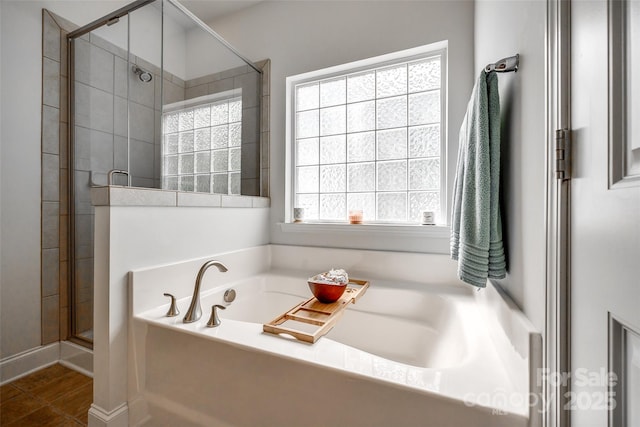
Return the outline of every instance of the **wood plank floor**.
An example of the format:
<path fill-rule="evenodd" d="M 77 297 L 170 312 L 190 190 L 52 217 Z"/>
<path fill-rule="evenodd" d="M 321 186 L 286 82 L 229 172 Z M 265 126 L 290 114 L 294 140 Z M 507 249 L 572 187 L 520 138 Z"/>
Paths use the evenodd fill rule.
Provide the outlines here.
<path fill-rule="evenodd" d="M 91 378 L 58 364 L 56 364 L 4 385 L 0 389 L 0 426 L 7 427 L 48 426 L 52 427 L 65 426 L 87 426 L 87 412 L 93 399 L 93 382 Z"/>

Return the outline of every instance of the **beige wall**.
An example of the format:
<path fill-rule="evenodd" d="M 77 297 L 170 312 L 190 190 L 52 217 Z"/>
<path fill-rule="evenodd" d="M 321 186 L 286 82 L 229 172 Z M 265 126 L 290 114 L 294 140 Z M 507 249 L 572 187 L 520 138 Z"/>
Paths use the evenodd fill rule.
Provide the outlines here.
<path fill-rule="evenodd" d="M 330 233 L 283 233 L 277 224 L 285 219 L 285 78 L 289 76 L 381 55 L 444 40 L 449 42 L 448 60 L 449 80 L 448 136 L 450 143 L 448 159 L 450 187 L 456 160 L 458 133 L 473 82 L 473 1 L 306 1 L 302 2 L 274 1 L 264 2 L 208 23 L 243 54 L 254 60 L 268 58 L 272 60 L 270 136 L 271 198 L 271 243 L 412 251 L 428 251 L 431 246 L 423 235 L 417 237 L 381 235 L 377 236 Z M 440 246 L 445 252 L 448 246 L 445 242 Z"/>
<path fill-rule="evenodd" d="M 449 139 L 452 143 L 448 163 L 451 172 L 454 166 L 458 132 L 475 74 L 485 63 L 520 51 L 523 69 L 517 74 L 501 78 L 503 113 L 509 115 L 511 127 L 507 129 L 510 164 L 505 168 L 506 238 L 510 267 L 509 277 L 500 283 L 514 298 L 538 328 L 542 328 L 544 315 L 544 22 L 546 3 L 542 1 L 504 2 L 480 1 L 475 5 L 470 1 L 437 1 L 309 2 L 264 2 L 212 23 L 213 27 L 243 53 L 254 60 L 272 58 L 272 100 L 271 129 L 272 191 L 271 242 L 313 244 L 309 236 L 287 236 L 274 225 L 284 219 L 284 197 L 285 77 L 291 75 L 447 39 L 449 43 Z M 124 5 L 128 1 L 8 1 L 1 2 L 1 128 L 0 203 L 2 207 L 0 243 L 1 330 L 0 359 L 40 345 L 40 204 L 41 8 L 46 8 L 74 22 L 86 23 Z M 328 245 L 347 246 L 346 236 L 325 236 Z M 361 244 L 382 249 L 388 242 L 363 238 Z"/>
<path fill-rule="evenodd" d="M 475 69 L 478 73 L 486 64 L 519 53 L 520 57 L 520 70 L 516 73 L 503 74 L 499 76 L 500 86 L 502 125 L 502 184 L 504 239 L 508 262 L 508 276 L 497 282 L 516 302 L 540 332 L 544 333 L 545 301 L 545 186 L 546 182 L 545 169 L 546 142 L 545 115 L 545 48 L 546 2 L 541 0 L 525 1 L 501 1 L 479 0 L 475 6 Z"/>
<path fill-rule="evenodd" d="M 0 236 L 1 253 L 0 300 L 1 332 L 0 359 L 37 347 L 41 344 L 41 318 L 40 249 L 41 237 L 40 214 L 41 192 L 40 176 L 41 166 L 41 102 L 42 44 L 41 30 L 42 22 L 42 8 L 46 8 L 74 22 L 87 23 L 128 3 L 120 0 L 83 2 L 75 1 L 9 1 L 2 1 L 1 41 L 2 132 L 0 136 L 2 151 L 0 170 L 2 186 L 0 190 L 2 213 Z"/>

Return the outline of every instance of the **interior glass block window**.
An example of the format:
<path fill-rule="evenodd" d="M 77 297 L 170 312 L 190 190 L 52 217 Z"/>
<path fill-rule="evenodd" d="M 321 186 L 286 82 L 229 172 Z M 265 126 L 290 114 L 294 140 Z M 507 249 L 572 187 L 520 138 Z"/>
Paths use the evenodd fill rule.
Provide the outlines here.
<path fill-rule="evenodd" d="M 198 104 L 187 108 L 176 109 L 163 114 L 162 184 L 163 189 L 180 191 L 231 194 L 240 195 L 242 105 L 241 96 Z"/>
<path fill-rule="evenodd" d="M 444 181 L 441 168 L 444 159 L 442 134 L 444 85 L 442 76 L 444 52 L 421 57 L 340 75 L 292 84 L 292 135 L 294 207 L 305 208 L 304 220 L 319 221 L 347 221 L 349 210 L 363 210 L 363 221 L 402 223 L 419 222 L 423 211 L 433 211 L 441 215 L 441 194 Z"/>

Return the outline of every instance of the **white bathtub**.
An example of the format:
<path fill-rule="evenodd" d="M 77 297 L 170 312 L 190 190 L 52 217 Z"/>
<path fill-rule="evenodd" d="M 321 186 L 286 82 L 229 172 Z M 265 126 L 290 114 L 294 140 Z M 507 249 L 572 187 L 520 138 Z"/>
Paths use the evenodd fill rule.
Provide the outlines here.
<path fill-rule="evenodd" d="M 432 285 L 372 279 L 370 288 L 362 298 L 348 308 L 336 326 L 315 344 L 302 343 L 286 336 L 277 336 L 262 332 L 262 325 L 310 296 L 303 272 L 273 269 L 268 272 L 228 283 L 213 284 L 202 296 L 203 317 L 196 323 L 184 324 L 181 317 L 165 318 L 168 303 L 138 312 L 134 301 L 130 382 L 129 420 L 131 425 L 166 426 L 450 426 L 532 426 L 530 405 L 525 400 L 529 391 L 529 354 L 523 355 L 487 314 L 475 291 L 468 287 L 445 285 Z M 227 305 L 219 314 L 222 324 L 216 328 L 206 328 L 212 304 Z M 222 301 L 223 292 L 229 288 L 236 289 L 237 297 L 230 305 Z M 184 314 L 191 300 L 189 295 L 178 300 L 180 311 Z M 209 272 L 222 282 L 224 274 Z M 511 399 L 515 394 L 525 399 Z"/>
<path fill-rule="evenodd" d="M 468 356 L 468 341 L 462 323 L 462 314 L 453 299 L 434 293 L 409 289 L 392 288 L 379 281 L 374 283 L 359 302 L 351 305 L 334 328 L 324 338 L 386 359 L 421 368 L 441 368 L 458 365 Z M 260 324 L 266 323 L 311 296 L 303 277 L 273 273 L 268 275 L 252 278 L 234 287 L 240 294 L 232 304 L 225 304 L 219 292 L 210 293 L 203 302 L 203 306 L 209 307 L 214 304 L 227 305 L 227 309 L 219 312 L 220 318 Z"/>

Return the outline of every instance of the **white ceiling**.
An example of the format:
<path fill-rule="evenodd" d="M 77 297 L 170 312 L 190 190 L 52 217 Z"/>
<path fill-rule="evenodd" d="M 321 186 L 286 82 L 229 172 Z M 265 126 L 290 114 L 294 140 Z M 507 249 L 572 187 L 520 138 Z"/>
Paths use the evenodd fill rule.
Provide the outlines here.
<path fill-rule="evenodd" d="M 178 0 L 193 13 L 206 23 L 208 23 L 225 15 L 230 14 L 254 5 L 259 3 L 263 0 Z"/>

